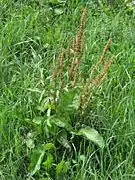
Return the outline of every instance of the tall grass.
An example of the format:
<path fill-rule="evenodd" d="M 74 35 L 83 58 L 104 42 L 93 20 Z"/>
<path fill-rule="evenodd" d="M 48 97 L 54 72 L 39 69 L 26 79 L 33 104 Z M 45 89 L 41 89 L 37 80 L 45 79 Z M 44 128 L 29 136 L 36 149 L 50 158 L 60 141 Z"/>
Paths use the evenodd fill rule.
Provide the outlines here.
<path fill-rule="evenodd" d="M 48 4 L 43 2 L 38 6 L 33 2 L 29 3 L 25 2 L 2 1 L 0 5 L 0 11 L 1 15 L 0 20 L 0 179 L 4 180 L 27 179 L 29 159 L 29 150 L 24 142 L 24 138 L 31 130 L 31 126 L 28 119 L 32 119 L 37 112 L 36 107 L 39 102 L 40 95 L 45 88 L 44 80 L 51 73 L 50 64 L 55 63 L 59 54 L 59 60 L 60 70 L 63 69 L 63 53 L 67 52 L 66 56 L 72 64 L 69 67 L 69 79 L 76 83 L 78 71 L 77 63 L 74 72 L 74 76 L 72 76 L 73 59 L 69 57 L 73 55 L 72 46 L 73 46 L 74 52 L 78 52 L 81 34 L 78 30 L 78 42 L 74 37 L 73 43 L 68 43 L 75 35 L 79 24 L 80 12 L 82 8 L 83 4 L 73 4 L 68 8 L 65 6 L 60 7 L 64 13 L 57 15 L 53 9 L 48 9 Z M 83 124 L 88 124 L 97 129 L 101 133 L 105 140 L 105 147 L 103 151 L 84 140 L 77 148 L 74 145 L 74 155 L 70 154 L 66 157 L 72 164 L 69 174 L 66 174 L 62 179 L 95 179 L 130 180 L 135 178 L 134 162 L 135 126 L 135 114 L 134 110 L 135 102 L 135 80 L 134 71 L 135 65 L 134 58 L 135 46 L 134 20 L 131 12 L 128 14 L 123 8 L 118 12 L 103 9 L 93 10 L 88 5 L 87 10 L 87 17 L 84 30 L 84 39 L 82 42 L 83 54 L 81 54 L 80 71 L 80 78 L 79 82 L 87 84 L 85 80 L 94 77 L 90 73 L 92 68 L 93 75 L 95 75 L 95 68 L 97 71 L 97 75 L 93 82 L 97 85 L 104 76 L 101 69 L 105 72 L 110 66 L 110 58 L 112 54 L 116 57 L 113 61 L 103 84 L 99 84 L 93 94 L 94 98 L 88 107 L 85 116 L 81 116 L 82 119 L 77 120 Z M 106 54 L 107 59 L 109 59 L 105 65 L 97 67 L 102 59 L 101 55 L 104 47 L 110 37 L 112 42 Z M 60 53 L 58 52 L 64 39 L 64 42 Z M 61 73 L 59 70 L 59 78 L 62 79 Z M 85 48 L 84 50 L 83 41 L 85 42 Z M 63 159 L 63 153 L 62 156 L 57 158 Z M 81 71 L 84 72 L 81 76 Z"/>

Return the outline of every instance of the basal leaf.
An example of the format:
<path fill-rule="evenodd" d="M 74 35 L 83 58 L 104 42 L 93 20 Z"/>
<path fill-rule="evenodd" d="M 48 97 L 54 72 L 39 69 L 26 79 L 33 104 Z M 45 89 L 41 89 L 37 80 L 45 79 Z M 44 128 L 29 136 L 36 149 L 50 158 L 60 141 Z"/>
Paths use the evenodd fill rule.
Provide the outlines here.
<path fill-rule="evenodd" d="M 56 147 L 53 145 L 55 144 L 49 143 L 48 143 L 43 146 L 42 147 L 42 151 L 40 148 L 40 154 L 39 155 L 37 160 L 37 156 L 36 158 L 35 156 L 36 160 L 38 161 L 35 162 L 35 160 L 34 162 L 32 158 L 33 164 L 31 161 L 31 165 L 33 168 L 29 174 L 31 176 L 32 176 L 37 173 L 38 170 L 39 172 L 41 165 L 42 161 L 44 157 L 46 151 Z M 39 152 L 36 152 L 35 151 L 35 155 L 38 153 L 39 153 Z M 33 157 L 34 159 L 34 156 L 32 156 Z M 33 166 L 34 163 L 34 168 Z"/>
<path fill-rule="evenodd" d="M 80 129 L 78 133 L 77 134 L 77 135 L 81 135 L 85 136 L 88 140 L 90 140 L 95 143 L 101 148 L 105 147 L 104 146 L 104 142 L 103 138 L 95 129 L 87 127 L 88 128 L 84 128 Z"/>
<path fill-rule="evenodd" d="M 68 149 L 72 149 L 71 148 L 69 141 L 67 139 L 67 132 L 64 130 L 63 130 L 59 132 L 57 136 L 57 141 L 63 146 Z"/>
<path fill-rule="evenodd" d="M 29 175 L 32 176 L 38 171 L 40 170 L 40 168 L 43 158 L 45 154 L 45 150 L 44 147 L 40 155 L 36 164 L 34 168 L 30 173 Z"/>

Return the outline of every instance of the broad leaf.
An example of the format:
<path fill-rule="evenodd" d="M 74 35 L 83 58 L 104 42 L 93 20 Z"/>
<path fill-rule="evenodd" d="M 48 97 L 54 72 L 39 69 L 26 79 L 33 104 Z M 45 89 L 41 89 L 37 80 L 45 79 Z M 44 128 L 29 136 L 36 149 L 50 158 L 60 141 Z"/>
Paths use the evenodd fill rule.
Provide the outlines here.
<path fill-rule="evenodd" d="M 45 154 L 45 150 L 44 147 L 41 153 L 35 166 L 33 170 L 34 171 L 30 171 L 32 172 L 28 175 L 33 176 L 38 170 L 39 172 L 40 168 L 43 158 Z"/>
<path fill-rule="evenodd" d="M 69 141 L 67 139 L 67 132 L 64 130 L 63 130 L 59 132 L 57 136 L 57 140 L 61 145 L 70 150 L 71 150 L 71 147 Z"/>
<path fill-rule="evenodd" d="M 38 170 L 39 172 L 40 168 L 40 167 L 42 163 L 42 161 L 47 150 L 49 150 L 53 148 L 55 148 L 54 144 L 50 143 L 48 143 L 43 146 L 42 147 L 42 151 L 40 148 L 40 152 L 36 151 L 34 153 L 32 156 L 31 160 L 34 162 L 31 162 L 30 167 L 31 165 L 30 170 L 31 168 L 32 166 L 32 169 L 30 173 L 28 174 L 31 176 L 32 176 L 37 173 Z M 37 157 L 38 155 L 38 159 Z M 34 158 L 35 158 L 35 159 L 32 159 Z M 36 163 L 35 160 L 36 159 Z"/>
<path fill-rule="evenodd" d="M 59 112 L 63 113 L 63 111 L 69 114 L 71 114 L 75 111 L 78 110 L 78 109 L 80 105 L 80 97 L 78 93 L 78 89 L 76 88 L 77 89 L 72 89 L 62 93 L 60 93 L 59 107 L 58 108 Z"/>
<path fill-rule="evenodd" d="M 44 145 L 44 150 L 46 151 L 52 149 L 56 148 L 55 147 L 53 143 L 48 143 Z"/>
<path fill-rule="evenodd" d="M 50 123 L 52 123 L 59 127 L 67 129 L 68 131 L 72 131 L 72 126 L 70 124 L 70 119 L 69 118 L 63 117 L 52 116 L 50 117 L 49 118 Z"/>
<path fill-rule="evenodd" d="M 44 165 L 46 170 L 49 170 L 52 166 L 53 158 L 52 154 L 48 154 L 47 157 L 46 161 L 42 164 Z"/>
<path fill-rule="evenodd" d="M 69 162 L 65 162 L 63 159 L 56 167 L 56 173 L 58 174 L 63 172 L 66 173 L 68 171 L 70 163 Z"/>
<path fill-rule="evenodd" d="M 77 134 L 77 135 L 81 135 L 85 136 L 88 140 L 90 140 L 95 143 L 101 148 L 105 147 L 104 146 L 104 141 L 102 137 L 95 129 L 87 127 L 88 128 L 84 128 L 80 129 L 78 133 Z"/>

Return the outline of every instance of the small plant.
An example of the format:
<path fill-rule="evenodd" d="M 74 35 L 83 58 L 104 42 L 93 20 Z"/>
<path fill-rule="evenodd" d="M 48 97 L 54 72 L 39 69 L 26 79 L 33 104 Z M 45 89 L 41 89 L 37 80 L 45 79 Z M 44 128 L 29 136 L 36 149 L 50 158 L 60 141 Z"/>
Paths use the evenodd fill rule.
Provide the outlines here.
<path fill-rule="evenodd" d="M 58 178 L 63 174 L 67 173 L 70 168 L 70 163 L 66 158 L 65 153 L 62 160 L 58 159 L 56 154 L 59 154 L 57 144 L 61 145 L 62 151 L 61 153 L 71 152 L 73 148 L 72 145 L 73 140 L 77 137 L 83 138 L 91 141 L 97 144 L 100 148 L 104 148 L 104 140 L 96 130 L 90 127 L 86 126 L 79 125 L 78 128 L 74 122 L 74 114 L 85 115 L 85 113 L 93 96 L 93 92 L 95 92 L 97 87 L 103 82 L 111 65 L 113 57 L 106 61 L 104 59 L 106 53 L 111 43 L 111 39 L 109 39 L 97 64 L 88 71 L 90 72 L 89 76 L 82 74 L 86 74 L 81 70 L 81 61 L 84 51 L 83 31 L 87 8 L 84 8 L 82 12 L 81 21 L 77 36 L 73 38 L 71 42 L 68 43 L 67 48 L 61 47 L 61 51 L 59 56 L 57 60 L 51 67 L 50 76 L 45 79 L 46 88 L 41 95 L 39 99 L 39 104 L 37 108 L 38 112 L 37 117 L 33 119 L 32 124 L 35 130 L 32 134 L 32 136 L 28 136 L 25 141 L 28 147 L 31 151 L 30 159 L 31 159 L 29 170 L 30 173 L 28 174 L 29 178 L 32 176 L 40 177 L 40 171 L 43 171 L 44 176 L 50 178 L 49 173 L 51 170 L 52 177 L 54 176 Z M 35 141 L 34 137 L 38 137 L 41 140 L 38 142 Z M 96 72 L 101 65 L 103 65 L 99 73 Z"/>

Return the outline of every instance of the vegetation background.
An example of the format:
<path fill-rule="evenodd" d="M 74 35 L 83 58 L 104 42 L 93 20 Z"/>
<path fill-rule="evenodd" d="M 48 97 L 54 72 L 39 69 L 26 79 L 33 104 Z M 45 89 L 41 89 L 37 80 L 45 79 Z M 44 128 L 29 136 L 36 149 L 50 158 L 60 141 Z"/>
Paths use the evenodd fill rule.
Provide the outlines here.
<path fill-rule="evenodd" d="M 94 180 L 135 180 L 135 10 L 132 1 L 116 1 L 112 2 L 91 0 L 87 1 L 76 0 L 72 1 L 68 0 L 32 0 L 26 1 L 16 0 L 1 0 L 0 3 L 0 180 L 47 180 L 52 179 Z M 82 10 L 87 5 L 87 10 L 83 32 L 83 40 L 85 44 L 84 50 L 81 60 L 81 69 L 84 73 L 84 81 L 87 79 L 91 68 L 98 62 L 107 41 L 111 38 L 112 42 L 106 55 L 108 59 L 113 54 L 115 57 L 106 78 L 103 83 L 99 85 L 93 93 L 93 100 L 89 102 L 84 114 L 79 114 L 80 110 L 76 110 L 77 104 L 74 104 L 74 97 L 78 90 L 70 91 L 66 94 L 63 89 L 58 89 L 61 94 L 59 104 L 50 103 L 50 94 L 54 92 L 55 88 L 52 83 L 51 74 L 60 53 L 61 45 L 65 49 L 78 32 Z M 89 132 L 83 129 L 90 126 Z M 66 77 L 66 73 L 62 76 Z"/>

